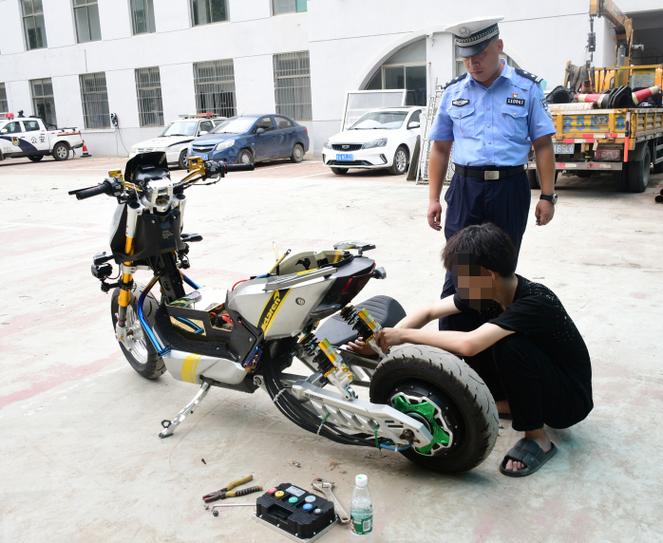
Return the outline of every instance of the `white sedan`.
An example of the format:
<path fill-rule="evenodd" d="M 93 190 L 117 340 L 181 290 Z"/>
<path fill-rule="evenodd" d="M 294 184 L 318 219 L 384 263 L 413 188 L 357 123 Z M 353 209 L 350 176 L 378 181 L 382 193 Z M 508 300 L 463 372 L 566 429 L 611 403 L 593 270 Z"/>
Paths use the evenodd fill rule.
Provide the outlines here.
<path fill-rule="evenodd" d="M 387 168 L 392 174 L 401 175 L 407 172 L 420 132 L 423 111 L 423 107 L 390 107 L 367 112 L 346 130 L 331 137 L 323 146 L 322 159 L 324 164 L 331 167 L 332 171 L 338 175 L 346 174 L 349 168 L 376 169 Z"/>
<path fill-rule="evenodd" d="M 181 168 L 186 168 L 188 147 L 195 138 L 212 132 L 216 125 L 226 118 L 183 118 L 170 123 L 158 137 L 140 142 L 132 146 L 129 158 L 141 153 L 158 151 L 165 152 L 168 164 L 175 164 Z"/>

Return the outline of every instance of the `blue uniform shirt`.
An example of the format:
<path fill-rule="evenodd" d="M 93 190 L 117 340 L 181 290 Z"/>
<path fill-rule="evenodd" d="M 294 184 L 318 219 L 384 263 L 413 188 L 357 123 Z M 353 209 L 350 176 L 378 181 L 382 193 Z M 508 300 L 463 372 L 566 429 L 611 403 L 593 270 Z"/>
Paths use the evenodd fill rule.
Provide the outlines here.
<path fill-rule="evenodd" d="M 453 162 L 465 166 L 519 166 L 527 163 L 532 141 L 544 135 L 554 134 L 555 130 L 540 86 L 532 78 L 521 75 L 511 66 L 505 64 L 500 75 L 488 89 L 468 75 L 447 87 L 441 98 L 438 111 L 429 136 L 430 140 L 454 141 L 453 152 Z"/>

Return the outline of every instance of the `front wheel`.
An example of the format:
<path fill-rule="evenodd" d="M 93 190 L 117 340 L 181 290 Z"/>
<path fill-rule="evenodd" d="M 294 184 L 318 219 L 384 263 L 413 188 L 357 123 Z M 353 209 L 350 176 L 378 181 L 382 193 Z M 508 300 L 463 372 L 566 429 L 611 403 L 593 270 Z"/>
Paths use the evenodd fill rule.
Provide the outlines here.
<path fill-rule="evenodd" d="M 33 162 L 38 162 L 42 160 L 43 159 L 43 155 L 29 155 L 28 158 Z"/>
<path fill-rule="evenodd" d="M 134 370 L 144 378 L 152 380 L 157 379 L 166 370 L 164 362 L 144 333 L 137 314 L 138 300 L 141 291 L 140 287 L 134 289 L 131 302 L 127 309 L 126 321 L 127 333 L 127 343 L 118 342 L 125 357 Z M 143 314 L 149 323 L 153 324 L 158 305 L 157 300 L 149 293 L 143 304 Z M 113 327 L 115 331 L 119 307 L 118 300 L 120 289 L 115 289 L 112 294 L 111 305 L 111 314 Z"/>
<path fill-rule="evenodd" d="M 348 172 L 348 168 L 332 167 L 331 168 L 332 172 L 336 175 L 346 175 Z"/>
<path fill-rule="evenodd" d="M 410 448 L 402 452 L 408 459 L 430 470 L 446 473 L 454 473 L 470 470 L 482 462 L 493 449 L 498 434 L 498 417 L 495 403 L 489 390 L 478 374 L 456 356 L 436 348 L 420 346 L 410 346 L 396 349 L 380 363 L 371 379 L 370 394 L 371 402 L 387 404 L 422 422 L 433 436 L 432 444 L 419 448 Z"/>
<path fill-rule="evenodd" d="M 248 149 L 245 149 L 241 150 L 238 156 L 237 161 L 238 164 L 243 164 L 245 165 L 254 164 L 254 157 L 253 153 L 249 150 Z"/>
<path fill-rule="evenodd" d="M 187 149 L 183 149 L 180 154 L 178 158 L 178 164 L 179 168 L 186 170 L 187 168 L 187 155 L 188 151 Z"/>
<path fill-rule="evenodd" d="M 392 166 L 391 165 L 390 172 L 394 175 L 402 175 L 406 173 L 409 165 L 409 154 L 408 150 L 406 146 L 400 145 L 395 153 Z"/>

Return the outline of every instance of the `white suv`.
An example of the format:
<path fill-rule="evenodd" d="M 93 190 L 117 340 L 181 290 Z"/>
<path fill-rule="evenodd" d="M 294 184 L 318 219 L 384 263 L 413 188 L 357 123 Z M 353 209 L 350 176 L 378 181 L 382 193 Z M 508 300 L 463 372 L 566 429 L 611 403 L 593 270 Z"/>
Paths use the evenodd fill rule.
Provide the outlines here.
<path fill-rule="evenodd" d="M 333 136 L 324 144 L 322 152 L 323 163 L 331 168 L 336 175 L 346 174 L 349 168 L 376 169 L 387 168 L 392 174 L 401 175 L 406 173 L 418 138 L 424 109 L 420 107 L 391 107 L 373 110 L 365 114 L 346 130 Z"/>

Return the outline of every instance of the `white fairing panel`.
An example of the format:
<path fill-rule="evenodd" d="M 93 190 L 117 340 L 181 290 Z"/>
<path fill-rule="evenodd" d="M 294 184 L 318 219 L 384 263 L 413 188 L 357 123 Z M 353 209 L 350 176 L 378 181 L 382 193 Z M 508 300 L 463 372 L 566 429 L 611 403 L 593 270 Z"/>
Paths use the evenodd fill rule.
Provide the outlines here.
<path fill-rule="evenodd" d="M 280 289 L 264 291 L 267 285 L 267 278 L 258 278 L 240 284 L 233 291 L 228 294 L 228 307 L 240 313 L 244 319 L 256 327 L 262 329 L 266 339 L 271 339 L 293 336 L 300 333 L 310 314 L 320 303 L 334 281 L 333 277 L 313 279 L 293 286 Z"/>

